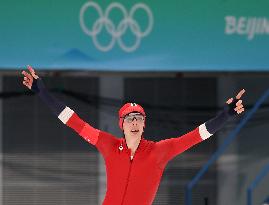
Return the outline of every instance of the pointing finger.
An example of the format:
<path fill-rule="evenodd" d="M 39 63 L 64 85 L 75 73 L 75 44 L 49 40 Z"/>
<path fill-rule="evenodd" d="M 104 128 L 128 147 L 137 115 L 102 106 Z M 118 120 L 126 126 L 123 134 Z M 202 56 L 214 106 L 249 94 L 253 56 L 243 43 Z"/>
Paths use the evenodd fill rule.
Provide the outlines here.
<path fill-rule="evenodd" d="M 35 74 L 35 70 L 29 65 L 27 65 L 27 67 L 31 74 L 35 79 L 40 78 Z"/>
<path fill-rule="evenodd" d="M 240 99 L 245 92 L 245 89 L 243 89 L 237 94 L 236 99 Z"/>
<path fill-rule="evenodd" d="M 29 65 L 27 65 L 28 70 L 29 70 L 32 75 L 36 73 L 35 72 L 33 68 Z"/>

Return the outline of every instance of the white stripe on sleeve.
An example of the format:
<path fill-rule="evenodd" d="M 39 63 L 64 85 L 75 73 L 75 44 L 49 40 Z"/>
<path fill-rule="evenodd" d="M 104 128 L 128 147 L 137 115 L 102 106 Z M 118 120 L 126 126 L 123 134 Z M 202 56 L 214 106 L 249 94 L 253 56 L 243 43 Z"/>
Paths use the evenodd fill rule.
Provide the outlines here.
<path fill-rule="evenodd" d="M 75 112 L 68 107 L 65 107 L 65 108 L 59 115 L 58 117 L 65 125 L 67 122 L 73 114 Z"/>
<path fill-rule="evenodd" d="M 205 124 L 205 123 L 199 126 L 199 133 L 202 139 L 204 140 L 208 138 L 213 135 L 214 134 L 212 134 L 208 132 L 206 127 Z"/>

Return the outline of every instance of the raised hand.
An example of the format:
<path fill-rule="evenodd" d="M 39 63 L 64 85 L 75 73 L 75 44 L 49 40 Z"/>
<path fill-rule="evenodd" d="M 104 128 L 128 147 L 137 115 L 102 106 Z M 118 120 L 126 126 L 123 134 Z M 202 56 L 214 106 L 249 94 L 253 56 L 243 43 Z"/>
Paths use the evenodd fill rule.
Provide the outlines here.
<path fill-rule="evenodd" d="M 243 89 L 236 95 L 235 99 L 236 97 L 236 103 L 233 108 L 235 112 L 236 110 L 237 114 L 239 114 L 243 112 L 244 112 L 244 108 L 242 102 L 242 100 L 240 99 L 245 92 L 245 89 Z M 235 103 L 233 98 L 229 98 L 231 99 L 228 99 L 226 103 L 229 105 L 234 102 Z"/>
<path fill-rule="evenodd" d="M 22 73 L 24 76 L 23 84 L 28 88 L 31 89 L 33 84 L 34 79 L 38 79 L 39 78 L 35 73 L 34 69 L 29 65 L 27 67 L 30 73 L 26 72 L 27 71 L 22 71 Z"/>

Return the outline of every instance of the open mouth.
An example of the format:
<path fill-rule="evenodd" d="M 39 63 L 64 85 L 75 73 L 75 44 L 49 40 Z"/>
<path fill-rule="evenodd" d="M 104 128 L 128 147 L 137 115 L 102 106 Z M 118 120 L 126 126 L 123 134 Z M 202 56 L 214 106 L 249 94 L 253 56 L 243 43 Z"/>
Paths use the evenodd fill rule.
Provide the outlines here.
<path fill-rule="evenodd" d="M 138 133 L 140 131 L 138 130 L 131 130 L 132 133 Z"/>

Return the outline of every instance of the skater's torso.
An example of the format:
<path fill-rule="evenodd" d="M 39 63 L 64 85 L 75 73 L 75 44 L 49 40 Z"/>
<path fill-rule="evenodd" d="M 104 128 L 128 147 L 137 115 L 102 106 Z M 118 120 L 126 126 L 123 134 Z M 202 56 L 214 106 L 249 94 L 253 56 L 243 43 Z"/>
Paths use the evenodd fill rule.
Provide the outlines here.
<path fill-rule="evenodd" d="M 120 205 L 129 205 L 136 204 L 147 205 L 152 204 L 155 195 L 159 185 L 163 170 L 158 164 L 157 156 L 154 149 L 154 142 L 146 140 L 142 138 L 138 147 L 138 148 L 132 158 L 131 154 L 131 150 L 127 147 L 124 139 L 116 139 L 111 148 L 110 154 L 104 157 L 105 158 L 107 177 L 107 191 L 105 199 L 103 205 L 119 204 Z M 98 148 L 98 142 L 97 145 Z"/>
<path fill-rule="evenodd" d="M 198 128 L 193 130 L 193 131 L 182 137 L 168 139 L 157 142 L 146 140 L 142 137 L 133 158 L 131 154 L 131 149 L 128 149 L 124 138 L 117 138 L 108 133 L 100 131 L 96 145 L 97 148 L 103 156 L 106 164 L 107 182 L 107 190 L 103 205 L 151 205 L 154 199 L 164 170 L 169 160 L 181 153 L 190 147 L 202 141 Z"/>
<path fill-rule="evenodd" d="M 206 138 L 203 128 L 204 124 L 196 128 L 190 132 L 184 135 L 155 142 L 146 140 L 142 137 L 132 159 L 131 151 L 127 146 L 124 138 L 118 138 L 108 133 L 96 129 L 83 121 L 74 112 L 68 119 L 66 123 L 68 126 L 72 128 L 89 143 L 95 146 L 102 155 L 105 161 L 107 177 L 107 190 L 103 205 L 151 205 L 153 201 L 157 191 L 163 171 L 168 162 L 173 158 Z M 66 113 L 70 112 L 68 109 Z"/>

